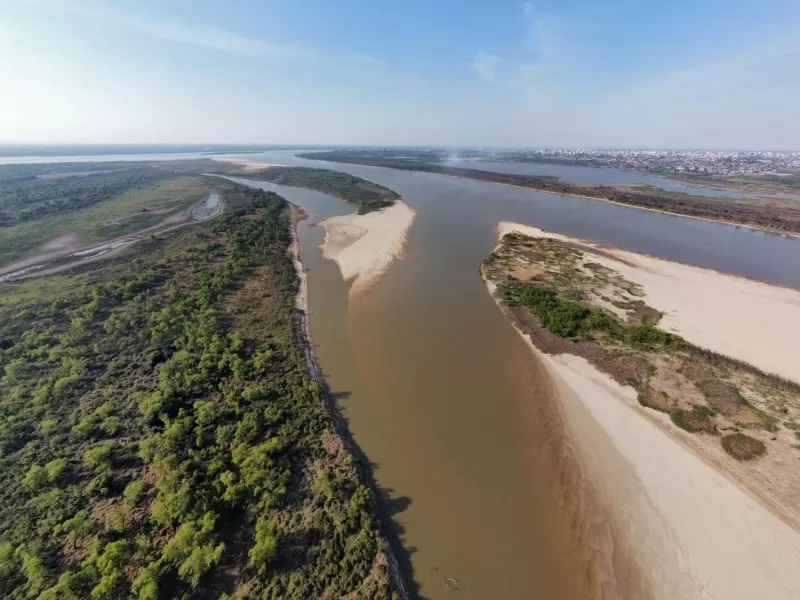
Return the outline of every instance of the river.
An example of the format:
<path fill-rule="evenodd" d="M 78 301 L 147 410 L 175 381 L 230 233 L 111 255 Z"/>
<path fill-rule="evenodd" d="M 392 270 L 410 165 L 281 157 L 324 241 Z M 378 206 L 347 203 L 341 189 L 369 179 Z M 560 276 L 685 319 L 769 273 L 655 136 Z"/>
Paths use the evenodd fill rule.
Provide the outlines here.
<path fill-rule="evenodd" d="M 585 237 L 619 247 L 800 289 L 800 239 L 581 199 L 458 178 L 355 165 L 329 165 L 298 159 L 287 153 L 248 155 L 248 160 L 339 169 L 394 189 L 417 213 L 404 259 L 396 262 L 375 286 L 351 300 L 335 264 L 321 257 L 324 230 L 313 225 L 324 217 L 352 212 L 351 207 L 322 193 L 259 183 L 305 208 L 311 217 L 298 226 L 303 263 L 308 271 L 311 330 L 319 363 L 359 446 L 372 464 L 375 480 L 385 496 L 383 509 L 390 517 L 401 558 L 421 597 L 436 600 L 452 598 L 456 586 L 462 599 L 587 599 L 593 597 L 586 551 L 573 537 L 571 506 L 563 497 L 564 487 L 548 388 L 529 351 L 485 290 L 477 268 L 496 243 L 494 228 L 499 220 L 515 220 L 572 236 Z"/>
<path fill-rule="evenodd" d="M 406 258 L 394 264 L 377 285 L 348 303 L 347 289 L 333 263 L 322 258 L 319 248 L 325 233 L 313 224 L 327 216 L 352 212 L 347 206 L 323 194 L 268 184 L 262 185 L 309 209 L 312 216 L 299 227 L 303 261 L 308 269 L 312 333 L 318 358 L 359 446 L 373 464 L 376 482 L 383 489 L 421 596 L 433 600 L 451 598 L 446 577 L 456 580 L 463 599 L 591 598 L 585 550 L 575 544 L 562 494 L 558 457 L 552 444 L 553 428 L 547 408 L 551 400 L 528 350 L 489 297 L 477 268 L 496 243 L 494 229 L 499 220 L 516 220 L 574 236 L 590 238 L 619 247 L 800 288 L 799 239 L 591 201 L 449 177 L 353 165 L 335 165 L 339 169 L 395 189 L 418 214 L 409 236 Z M 272 154 L 263 161 L 314 166 L 320 164 Z"/>

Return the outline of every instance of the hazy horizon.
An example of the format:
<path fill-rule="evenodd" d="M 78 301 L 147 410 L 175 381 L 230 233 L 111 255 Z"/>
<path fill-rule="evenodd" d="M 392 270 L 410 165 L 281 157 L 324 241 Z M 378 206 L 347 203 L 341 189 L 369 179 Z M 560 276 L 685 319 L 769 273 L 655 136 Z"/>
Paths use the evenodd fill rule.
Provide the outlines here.
<path fill-rule="evenodd" d="M 391 149 L 466 151 L 483 151 L 504 152 L 546 150 L 602 151 L 677 152 L 716 152 L 720 153 L 751 152 L 775 152 L 792 154 L 800 152 L 800 145 L 796 148 L 777 149 L 773 148 L 722 148 L 700 147 L 665 147 L 631 146 L 627 147 L 601 146 L 499 146 L 484 145 L 462 146 L 411 144 L 372 144 L 272 143 L 198 142 L 194 143 L 170 142 L 68 142 L 0 142 L 0 157 L 6 149 L 38 148 L 67 149 L 71 148 L 92 149 L 110 148 L 115 149 L 138 148 L 173 148 L 176 153 L 183 150 L 193 152 L 206 150 L 211 153 L 240 152 L 256 152 L 286 149 L 378 149 L 382 148 Z"/>
<path fill-rule="evenodd" d="M 0 0 L 4 17 L 0 25 L 0 75 L 8 92 L 0 98 L 0 143 L 76 145 L 154 144 L 433 147 L 462 148 L 547 148 L 747 150 L 797 151 L 800 133 L 795 104 L 800 95 L 800 3 L 793 0 L 772 0 L 758 5 L 742 0 L 674 1 L 667 6 L 620 0 L 612 2 L 531 0 L 410 2 L 379 6 L 359 0 L 328 4 L 309 0 L 235 1 L 222 6 L 212 0 L 167 3 L 145 0 L 134 5 L 117 0 Z"/>

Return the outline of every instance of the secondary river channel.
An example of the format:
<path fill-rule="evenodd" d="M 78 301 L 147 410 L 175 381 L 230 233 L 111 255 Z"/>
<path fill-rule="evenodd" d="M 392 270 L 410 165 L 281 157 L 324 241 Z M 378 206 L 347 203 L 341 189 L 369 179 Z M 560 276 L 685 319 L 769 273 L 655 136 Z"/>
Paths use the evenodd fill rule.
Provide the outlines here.
<path fill-rule="evenodd" d="M 321 257 L 324 230 L 314 225 L 325 217 L 353 212 L 352 207 L 332 197 L 302 189 L 247 182 L 277 192 L 308 211 L 309 218 L 298 225 L 302 258 L 308 272 L 311 327 L 317 357 L 358 444 L 373 466 L 374 479 L 384 495 L 383 518 L 390 523 L 400 559 L 418 597 L 433 600 L 453 598 L 500 600 L 582 600 L 598 596 L 585 539 L 575 539 L 576 504 L 565 492 L 574 482 L 562 459 L 548 385 L 533 356 L 488 295 L 477 269 L 496 243 L 495 227 L 500 220 L 516 221 L 618 247 L 800 289 L 800 240 L 743 228 L 649 212 L 592 200 L 553 195 L 465 179 L 369 167 L 300 160 L 285 151 L 245 156 L 250 161 L 338 169 L 392 188 L 418 213 L 409 235 L 406 254 L 370 290 L 351 298 L 335 264 Z M 623 598 L 638 579 L 618 563 L 619 589 Z M 597 519 L 592 526 L 603 529 L 602 514 L 582 514 Z M 569 180 L 568 170 L 557 173 Z"/>
<path fill-rule="evenodd" d="M 269 184 L 259 184 L 306 208 L 311 217 L 299 225 L 302 259 L 308 271 L 312 337 L 319 362 L 360 447 L 373 465 L 375 479 L 385 496 L 385 507 L 404 550 L 400 554 L 420 597 L 437 600 L 458 596 L 477 599 L 583 599 L 597 596 L 585 541 L 575 540 L 575 506 L 564 493 L 570 482 L 561 459 L 549 388 L 531 354 L 489 297 L 477 268 L 496 244 L 495 227 L 500 220 L 514 220 L 636 251 L 788 286 L 800 287 L 800 239 L 640 210 L 584 199 L 559 196 L 469 180 L 362 166 L 303 161 L 288 154 L 273 153 L 248 160 L 338 169 L 394 189 L 418 213 L 409 235 L 406 254 L 370 290 L 350 298 L 335 264 L 321 257 L 324 230 L 314 224 L 329 216 L 353 212 L 351 207 L 324 194 Z M 638 579 L 618 563 L 619 591 L 625 596 Z"/>

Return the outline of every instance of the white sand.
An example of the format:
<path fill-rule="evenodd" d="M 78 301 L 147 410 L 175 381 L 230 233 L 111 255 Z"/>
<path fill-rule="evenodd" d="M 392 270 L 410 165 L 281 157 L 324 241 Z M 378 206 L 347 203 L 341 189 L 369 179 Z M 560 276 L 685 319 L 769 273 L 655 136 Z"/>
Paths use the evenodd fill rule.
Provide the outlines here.
<path fill-rule="evenodd" d="M 602 248 L 594 243 L 543 231 L 534 227 L 502 221 L 498 227 L 499 236 L 514 230 L 527 235 L 582 243 L 587 247 L 600 249 L 606 254 L 621 260 L 598 255 L 597 261 L 620 273 L 623 277 L 642 286 L 646 295 L 643 301 L 665 314 L 659 325 L 695 344 L 750 363 L 765 371 L 800 382 L 800 292 L 769 285 L 730 275 L 615 249 Z"/>
<path fill-rule="evenodd" d="M 610 506 L 618 509 L 617 519 L 643 569 L 651 578 L 650 587 L 658 597 L 673 600 L 700 598 L 725 600 L 796 599 L 800 591 L 800 535 L 737 485 L 644 415 L 632 388 L 624 388 L 591 366 L 585 359 L 569 355 L 547 356 L 536 350 L 553 378 L 573 438 L 590 466 L 588 476 Z M 600 434 L 585 417 L 587 413 L 602 430 Z"/>
<path fill-rule="evenodd" d="M 354 214 L 332 217 L 320 223 L 326 230 L 326 236 L 322 248 L 324 257 L 336 261 L 344 280 L 352 282 L 350 293 L 354 294 L 365 290 L 381 276 L 396 259 L 402 257 L 405 247 L 407 233 L 411 226 L 415 217 L 415 211 L 400 200 L 390 207 L 363 215 Z"/>
<path fill-rule="evenodd" d="M 664 416 L 639 406 L 634 389 L 623 387 L 579 357 L 567 355 L 549 356 L 536 349 L 527 336 L 522 336 L 550 373 L 572 441 L 580 450 L 587 476 L 610 509 L 619 531 L 630 545 L 629 552 L 647 572 L 654 597 L 675 600 L 702 598 L 719 600 L 800 599 L 800 533 L 775 516 L 762 502 L 693 451 L 687 434 L 668 425 Z M 790 314 L 798 321 L 798 294 L 717 273 L 615 250 L 612 254 L 637 266 L 633 267 L 606 257 L 602 262 L 645 288 L 648 303 L 667 310 L 677 307 L 669 316 L 669 322 L 691 341 L 723 351 L 748 361 L 759 351 L 736 339 L 743 325 L 750 342 L 766 353 L 760 367 L 798 377 L 796 372 L 745 324 L 757 314 L 765 317 L 759 322 L 769 339 L 791 337 L 794 325 L 780 320 Z M 498 229 L 501 236 L 510 231 L 565 240 L 570 239 L 513 223 L 502 223 Z M 742 320 L 732 332 L 725 329 L 726 318 L 713 314 L 712 307 Z M 718 308 L 719 302 L 734 304 L 734 308 Z"/>

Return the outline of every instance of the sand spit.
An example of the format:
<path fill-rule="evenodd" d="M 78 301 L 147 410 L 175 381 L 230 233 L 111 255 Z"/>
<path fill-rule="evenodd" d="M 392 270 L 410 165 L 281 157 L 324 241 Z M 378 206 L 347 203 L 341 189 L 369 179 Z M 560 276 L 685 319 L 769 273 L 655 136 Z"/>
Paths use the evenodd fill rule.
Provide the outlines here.
<path fill-rule="evenodd" d="M 577 448 L 587 477 L 606 507 L 610 509 L 619 534 L 626 539 L 630 554 L 648 576 L 648 586 L 654 597 L 675 600 L 691 599 L 748 600 L 755 598 L 795 599 L 800 589 L 800 533 L 767 508 L 767 504 L 718 468 L 691 443 L 692 436 L 669 426 L 667 417 L 639 406 L 634 389 L 621 386 L 578 356 L 543 354 L 523 335 L 533 352 L 549 373 L 562 409 L 571 443 Z M 754 338 L 749 342 L 767 351 L 773 337 L 792 336 L 790 324 L 773 321 L 772 311 L 789 311 L 794 292 L 687 266 L 602 247 L 602 262 L 645 288 L 647 303 L 667 311 L 664 320 L 689 340 L 714 349 L 731 348 L 727 353 L 750 362 L 752 353 L 724 329 L 724 318 L 708 316 L 713 308 L 722 311 L 714 284 L 721 286 L 730 303 L 742 303 L 749 297 L 747 308 L 738 305 L 735 313 L 743 316 L 737 327 L 753 320 L 753 314 L 764 315 L 761 329 L 768 342 Z M 501 236 L 513 230 L 528 235 L 589 244 L 522 225 L 502 222 L 498 229 Z M 772 351 L 759 366 L 777 372 L 786 364 Z M 800 312 L 800 302 L 794 301 L 795 310 Z M 800 375 L 786 368 L 786 375 Z"/>
<path fill-rule="evenodd" d="M 365 290 L 379 278 L 395 260 L 402 257 L 405 249 L 406 237 L 415 217 L 415 211 L 403 202 L 399 201 L 390 207 L 362 215 L 354 214 L 328 218 L 320 223 L 326 230 L 326 237 L 322 246 L 323 256 L 337 263 L 344 280 L 352 282 L 350 293 L 355 294 Z"/>
<path fill-rule="evenodd" d="M 580 243 L 587 248 L 600 251 L 596 261 L 618 272 L 627 279 L 641 285 L 645 293 L 644 302 L 664 313 L 659 326 L 697 345 L 747 362 L 766 372 L 777 374 L 785 378 L 800 382 L 800 364 L 798 360 L 797 341 L 800 337 L 800 292 L 700 268 L 615 249 L 605 248 L 595 243 L 548 232 L 530 226 L 502 221 L 498 226 L 498 236 L 514 231 L 527 235 Z"/>

